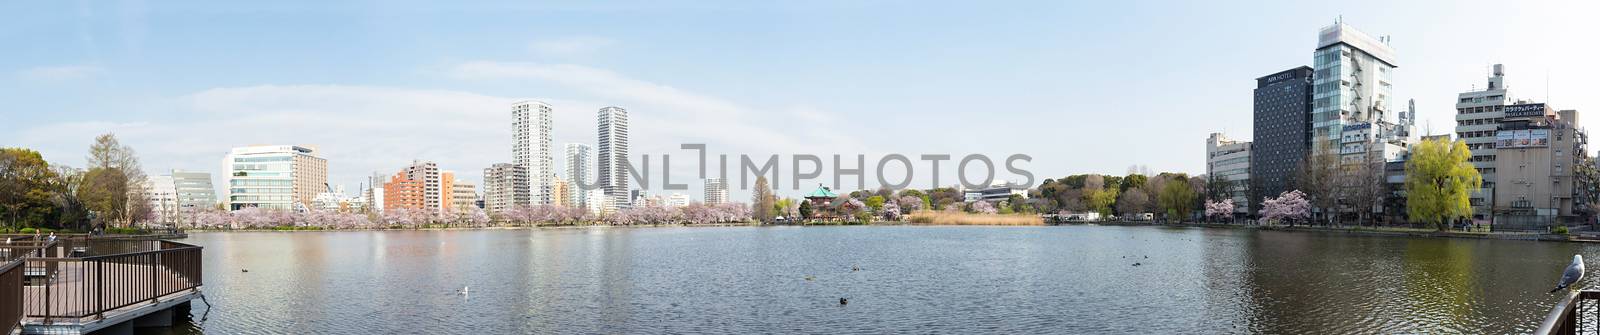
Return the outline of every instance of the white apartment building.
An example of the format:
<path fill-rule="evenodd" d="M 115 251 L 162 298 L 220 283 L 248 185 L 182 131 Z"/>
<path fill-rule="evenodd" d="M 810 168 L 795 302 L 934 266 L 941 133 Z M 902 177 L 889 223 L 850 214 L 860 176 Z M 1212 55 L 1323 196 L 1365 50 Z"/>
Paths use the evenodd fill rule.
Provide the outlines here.
<path fill-rule="evenodd" d="M 1233 201 L 1236 214 L 1248 215 L 1250 198 L 1248 190 L 1250 183 L 1249 179 L 1251 146 L 1251 141 L 1230 140 L 1224 133 L 1211 133 L 1206 142 L 1206 173 L 1208 177 L 1227 181 L 1232 188 L 1228 191 Z"/>
<path fill-rule="evenodd" d="M 521 166 L 526 170 L 524 179 L 528 180 L 529 204 L 553 204 L 552 189 L 555 170 L 552 155 L 552 107 L 545 102 L 528 100 L 515 102 L 512 106 L 513 126 L 513 163 Z"/>
<path fill-rule="evenodd" d="M 1480 91 L 1476 86 L 1473 90 L 1458 94 L 1455 133 L 1457 139 L 1465 142 L 1472 154 L 1468 161 L 1479 171 L 1483 181 L 1481 188 L 1472 193 L 1469 200 L 1473 208 L 1473 219 L 1484 220 L 1489 218 L 1494 199 L 1497 172 L 1495 167 L 1497 159 L 1496 134 L 1504 117 L 1504 108 L 1514 102 L 1505 81 L 1503 64 L 1494 64 L 1491 69 L 1485 86 Z"/>
<path fill-rule="evenodd" d="M 476 203 L 478 199 L 478 194 L 476 190 L 476 185 L 462 180 L 456 180 L 451 188 L 452 192 L 451 202 L 449 205 L 452 210 L 459 211 L 465 211 L 469 212 L 477 207 Z"/>
<path fill-rule="evenodd" d="M 484 186 L 484 208 L 488 211 L 494 213 L 504 212 L 518 205 L 528 204 L 530 196 L 528 190 L 525 168 L 521 165 L 508 163 L 498 163 L 484 170 L 483 178 Z"/>
<path fill-rule="evenodd" d="M 705 196 L 705 204 L 710 205 L 715 205 L 729 202 L 729 195 L 726 182 L 723 178 L 706 178 L 704 188 Z"/>
<path fill-rule="evenodd" d="M 575 207 L 586 208 L 587 200 L 584 185 L 596 186 L 594 173 L 595 159 L 593 148 L 586 144 L 578 143 L 566 143 L 565 147 L 566 161 L 566 179 L 568 183 L 568 194 L 571 198 L 566 200 Z"/>

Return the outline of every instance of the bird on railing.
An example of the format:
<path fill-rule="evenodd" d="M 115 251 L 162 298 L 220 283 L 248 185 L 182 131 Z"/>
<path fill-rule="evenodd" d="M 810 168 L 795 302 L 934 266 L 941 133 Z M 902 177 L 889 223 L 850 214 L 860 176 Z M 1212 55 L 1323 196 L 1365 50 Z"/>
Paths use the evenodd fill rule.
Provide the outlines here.
<path fill-rule="evenodd" d="M 1564 271 L 1562 276 L 1556 288 L 1550 291 L 1551 294 L 1567 288 L 1581 280 L 1584 275 L 1585 269 L 1581 255 L 1574 255 L 1572 261 Z"/>

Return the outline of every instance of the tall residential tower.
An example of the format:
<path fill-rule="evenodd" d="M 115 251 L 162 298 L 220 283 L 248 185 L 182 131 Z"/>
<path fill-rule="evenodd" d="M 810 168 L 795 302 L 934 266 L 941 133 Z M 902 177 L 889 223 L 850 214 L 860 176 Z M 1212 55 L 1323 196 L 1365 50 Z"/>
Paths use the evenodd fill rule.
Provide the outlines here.
<path fill-rule="evenodd" d="M 629 175 L 627 170 L 624 166 L 628 157 L 628 115 L 626 110 L 619 107 L 612 106 L 600 109 L 597 116 L 598 149 L 597 162 L 597 180 L 598 184 L 610 201 L 605 210 L 609 211 L 619 207 L 626 207 L 631 202 L 629 191 L 628 181 Z"/>
<path fill-rule="evenodd" d="M 555 174 L 552 156 L 552 107 L 544 102 L 528 100 L 516 102 L 512 104 L 513 126 L 513 163 L 522 166 L 525 170 L 530 195 L 529 204 L 552 204 L 551 188 Z"/>

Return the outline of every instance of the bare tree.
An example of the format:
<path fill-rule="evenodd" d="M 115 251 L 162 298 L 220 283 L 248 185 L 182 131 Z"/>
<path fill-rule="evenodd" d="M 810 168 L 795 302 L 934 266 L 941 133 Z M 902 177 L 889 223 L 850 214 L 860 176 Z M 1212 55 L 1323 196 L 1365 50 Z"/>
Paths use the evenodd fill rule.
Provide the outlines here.
<path fill-rule="evenodd" d="M 1295 180 L 1297 184 L 1295 188 L 1303 192 L 1310 200 L 1311 205 L 1319 211 L 1325 224 L 1332 224 L 1338 203 L 1339 194 L 1337 177 L 1339 166 L 1339 161 L 1335 154 L 1323 153 L 1325 154 L 1315 154 L 1301 164 L 1300 177 Z"/>

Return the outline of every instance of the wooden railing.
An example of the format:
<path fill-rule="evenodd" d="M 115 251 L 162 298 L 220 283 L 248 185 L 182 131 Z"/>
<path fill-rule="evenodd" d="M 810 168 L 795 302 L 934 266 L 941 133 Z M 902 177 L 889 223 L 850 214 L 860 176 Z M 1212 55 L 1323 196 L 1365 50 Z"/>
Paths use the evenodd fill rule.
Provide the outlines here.
<path fill-rule="evenodd" d="M 1534 334 L 1600 334 L 1600 290 L 1582 290 L 1568 293 L 1551 311 Z"/>
<path fill-rule="evenodd" d="M 156 302 L 164 296 L 198 288 L 202 284 L 201 247 L 176 242 L 153 240 L 105 240 L 91 239 L 66 239 L 50 242 L 42 250 L 43 257 L 27 257 L 21 267 L 27 284 L 23 289 L 23 310 L 28 318 L 40 318 L 45 323 L 64 318 L 104 317 L 106 312 L 146 302 Z M 95 255 L 77 255 L 91 253 Z"/>

